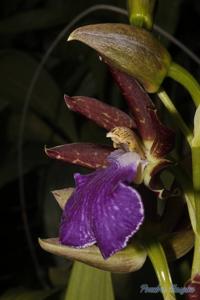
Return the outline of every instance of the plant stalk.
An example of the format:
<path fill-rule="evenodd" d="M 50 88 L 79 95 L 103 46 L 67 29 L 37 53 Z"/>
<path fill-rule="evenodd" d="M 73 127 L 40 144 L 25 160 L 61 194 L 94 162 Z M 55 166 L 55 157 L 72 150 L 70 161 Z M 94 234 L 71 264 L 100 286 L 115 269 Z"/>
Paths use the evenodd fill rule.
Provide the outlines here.
<path fill-rule="evenodd" d="M 193 255 L 192 272 L 192 276 L 191 276 L 192 278 L 197 274 L 199 273 L 200 275 L 200 237 L 199 235 L 195 235 L 194 253 Z"/>
<path fill-rule="evenodd" d="M 168 76 L 183 85 L 190 94 L 197 108 L 199 104 L 200 106 L 200 86 L 199 84 L 193 76 L 185 69 L 181 66 L 173 62 L 172 62 L 169 68 L 168 72 Z"/>
<path fill-rule="evenodd" d="M 164 300 L 174 300 L 176 299 L 173 288 L 170 272 L 168 266 L 167 260 L 163 249 L 160 243 L 155 240 L 151 240 L 145 245 L 147 250 L 148 255 L 151 261 L 157 276 L 163 297 Z"/>
<path fill-rule="evenodd" d="M 177 125 L 182 132 L 189 144 L 190 146 L 193 138 L 193 135 L 191 131 L 186 124 L 170 98 L 164 90 L 160 90 L 157 94 L 160 99 L 165 107 L 167 109 Z"/>

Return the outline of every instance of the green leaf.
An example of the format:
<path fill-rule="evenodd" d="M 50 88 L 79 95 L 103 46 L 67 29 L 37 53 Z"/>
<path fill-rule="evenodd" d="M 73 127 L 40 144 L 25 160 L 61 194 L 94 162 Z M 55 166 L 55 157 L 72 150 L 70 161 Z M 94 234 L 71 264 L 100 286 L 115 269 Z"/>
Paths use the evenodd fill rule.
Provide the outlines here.
<path fill-rule="evenodd" d="M 24 133 L 24 141 L 27 142 L 34 142 L 44 144 L 44 145 L 51 141 L 52 144 L 61 144 L 65 142 L 65 140 L 57 134 L 56 135 L 56 130 L 54 131 L 53 125 L 51 129 L 51 127 L 34 113 L 30 112 L 28 113 L 27 114 L 27 121 L 28 119 Z M 21 114 L 19 113 L 12 113 L 10 117 L 9 116 L 8 121 L 5 132 L 7 142 L 15 143 L 19 137 L 19 130 L 20 126 Z"/>
<path fill-rule="evenodd" d="M 1 187 L 10 182 L 16 179 L 17 179 L 18 175 L 17 153 L 17 149 L 13 147 L 9 147 L 9 151 L 8 149 L 3 155 L 3 159 L 4 158 L 1 163 L 0 174 L 0 187 Z M 24 174 L 27 173 L 37 166 L 44 164 L 48 162 L 48 160 L 45 155 L 42 146 L 38 144 L 28 144 L 30 145 L 25 145 L 23 150 L 24 158 L 23 156 L 24 166 Z"/>
<path fill-rule="evenodd" d="M 49 296 L 57 292 L 55 290 L 29 290 L 22 288 L 14 288 L 16 289 L 11 289 L 4 293 L 0 298 L 0 300 L 39 300 L 44 300 L 49 298 Z"/>
<path fill-rule="evenodd" d="M 184 0 L 174 0 L 171 2 L 170 9 L 169 8 L 169 2 L 165 0 L 159 0 L 161 1 L 157 1 L 157 6 L 155 18 L 155 23 L 159 25 L 160 27 L 168 32 L 173 35 L 176 29 L 179 19 L 179 15 L 181 5 L 183 1 Z M 162 37 L 160 37 L 160 41 L 165 42 L 165 45 L 169 45 L 169 41 L 166 41 L 166 39 Z"/>
<path fill-rule="evenodd" d="M 90 3 L 85 3 L 85 1 L 79 2 L 78 5 L 72 0 L 67 1 L 62 1 L 62 3 L 58 3 L 54 1 L 50 4 L 49 1 L 45 1 L 43 5 L 47 7 L 40 9 L 33 9 L 26 12 L 21 12 L 5 19 L 0 22 L 0 34 L 13 34 L 31 31 L 32 30 L 36 30 L 45 29 L 64 24 L 67 24 L 71 18 L 75 16 L 82 11 L 88 7 L 94 4 L 92 0 Z M 8 10 L 11 4 L 9 3 Z M 9 12 L 10 15 L 13 12 Z M 32 2 L 32 7 L 34 4 Z M 15 8 L 12 9 L 15 11 Z M 36 0 L 33 2 L 37 2 Z"/>
<path fill-rule="evenodd" d="M 45 29 L 51 27 L 62 24 L 66 22 L 66 9 L 35 9 L 24 13 L 24 12 L 5 19 L 0 22 L 0 34 L 13 34 L 25 32 L 33 30 Z"/>
<path fill-rule="evenodd" d="M 194 137 L 192 141 L 192 146 L 196 147 L 200 147 L 200 104 L 196 110 L 194 118 Z"/>
<path fill-rule="evenodd" d="M 114 297 L 112 285 L 111 274 L 108 272 L 93 268 L 79 262 L 75 262 L 73 268 L 65 298 L 65 300 L 103 300 L 114 300 Z"/>
<path fill-rule="evenodd" d="M 73 114 L 69 112 L 64 103 L 63 97 L 63 93 L 61 93 L 59 88 L 47 71 L 42 70 L 32 94 L 30 108 L 38 117 L 42 119 L 48 124 L 55 127 L 58 132 L 66 139 L 67 137 L 74 141 L 77 136 L 76 130 L 74 124 Z M 23 106 L 25 101 L 27 91 L 29 87 L 35 71 L 38 66 L 38 62 L 30 56 L 22 52 L 16 51 L 2 51 L 0 54 L 0 67 L 1 71 L 0 76 L 1 85 L 0 94 L 0 98 L 5 99 L 16 112 L 21 112 Z"/>
<path fill-rule="evenodd" d="M 8 106 L 8 102 L 3 100 L 4 99 L 0 99 L 0 113 L 2 111 Z"/>

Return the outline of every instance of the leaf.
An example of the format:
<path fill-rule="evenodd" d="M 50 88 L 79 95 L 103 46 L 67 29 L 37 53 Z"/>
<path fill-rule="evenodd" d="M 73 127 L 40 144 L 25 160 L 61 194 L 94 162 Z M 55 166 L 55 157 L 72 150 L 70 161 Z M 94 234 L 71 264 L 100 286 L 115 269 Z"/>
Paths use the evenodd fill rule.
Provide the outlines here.
<path fill-rule="evenodd" d="M 3 153 L 2 156 L 3 158 L 1 162 L 0 175 L 0 187 L 1 187 L 10 182 L 14 180 L 18 177 L 18 162 L 16 158 L 17 158 L 17 149 L 12 147 L 9 147 L 11 148 L 5 152 L 7 153 Z M 45 155 L 44 156 L 43 146 L 42 146 L 38 144 L 29 144 L 24 146 L 24 150 L 23 151 L 24 155 L 23 159 L 24 163 L 24 174 L 27 173 L 37 166 L 47 163 L 48 161 Z"/>
<path fill-rule="evenodd" d="M 59 3 L 55 3 L 59 1 L 53 1 L 52 5 L 49 5 L 49 1 L 45 1 L 46 2 L 42 5 L 46 8 L 38 9 L 33 9 L 26 12 L 19 13 L 0 21 L 0 34 L 15 34 L 19 33 L 26 32 L 33 30 L 45 29 L 64 24 L 67 24 L 72 17 L 75 16 L 86 8 L 86 2 L 79 2 L 77 6 L 73 0 L 68 0 L 66 4 L 62 4 L 65 2 Z M 20 6 L 17 3 L 15 9 L 13 6 L 13 12 Z M 44 2 L 40 0 L 34 0 L 35 4 L 40 1 Z M 32 0 L 30 5 L 32 8 L 34 4 Z M 11 3 L 8 3 L 8 11 L 10 7 Z M 8 14 L 13 14 L 9 10 Z M 90 1 L 92 6 L 93 2 Z"/>
<path fill-rule="evenodd" d="M 64 142 L 65 141 L 59 134 L 56 134 L 56 129 L 54 133 L 54 129 L 52 126 L 52 128 L 45 122 L 34 113 L 30 112 L 28 113 L 27 114 L 27 121 L 28 119 L 24 133 L 24 141 L 40 143 L 45 145 L 51 141 L 51 143 L 56 144 L 60 144 Z M 21 114 L 19 113 L 13 113 L 8 119 L 8 121 L 5 132 L 6 138 L 7 141 L 15 144 L 17 140 L 19 137 L 19 130 L 20 126 Z"/>
<path fill-rule="evenodd" d="M 162 243 L 166 253 L 167 259 L 170 261 L 172 261 L 180 258 L 186 254 L 193 248 L 194 242 L 194 235 L 192 230 L 183 230 L 181 231 L 172 233 L 168 235 Z"/>
<path fill-rule="evenodd" d="M 100 270 L 88 266 L 78 262 L 75 262 L 73 268 L 68 287 L 66 295 L 64 300 L 102 300 L 114 300 L 114 296 L 113 292 L 111 276 L 110 272 Z"/>
<path fill-rule="evenodd" d="M 2 111 L 8 106 L 8 102 L 3 100 L 4 99 L 0 99 L 0 113 Z"/>
<path fill-rule="evenodd" d="M 164 0 L 159 0 L 161 1 L 157 1 L 157 6 L 155 18 L 155 23 L 159 25 L 160 27 L 173 35 L 176 29 L 179 19 L 179 15 L 181 5 L 183 1 L 184 0 L 175 0 L 172 2 L 171 3 L 170 9 L 169 10 L 168 2 Z M 166 41 L 167 40 L 162 37 L 160 37 L 161 41 L 164 40 L 165 42 L 165 45 L 169 45 L 169 41 Z"/>
<path fill-rule="evenodd" d="M 72 140 L 76 139 L 77 135 L 74 124 L 73 115 L 66 109 L 62 94 L 56 83 L 44 69 L 40 75 L 33 91 L 30 104 L 30 108 L 38 117 L 43 119 L 46 122 L 52 124 L 58 132 L 66 138 L 68 137 Z M 30 56 L 20 51 L 2 51 L 0 54 L 0 67 L 1 71 L 0 76 L 1 86 L 0 93 L 0 97 L 9 102 L 12 109 L 20 113 L 25 101 L 27 91 L 29 87 L 35 71 L 38 66 L 38 62 Z"/>
<path fill-rule="evenodd" d="M 39 9 L 29 10 L 28 12 L 18 13 L 18 14 L 5 19 L 0 22 L 0 34 L 15 34 L 29 31 L 34 30 L 44 29 L 63 24 L 66 22 L 66 7 L 65 9 L 61 8 L 59 9 L 55 8 L 57 9 Z"/>
<path fill-rule="evenodd" d="M 14 288 L 16 289 L 11 289 L 3 294 L 0 298 L 0 300 L 39 300 L 43 300 L 48 299 L 49 296 L 57 292 L 55 290 L 29 290 L 22 288 Z"/>
<path fill-rule="evenodd" d="M 192 139 L 192 143 L 193 147 L 200 147 L 200 105 L 199 105 L 195 113 L 194 120 L 194 138 Z"/>

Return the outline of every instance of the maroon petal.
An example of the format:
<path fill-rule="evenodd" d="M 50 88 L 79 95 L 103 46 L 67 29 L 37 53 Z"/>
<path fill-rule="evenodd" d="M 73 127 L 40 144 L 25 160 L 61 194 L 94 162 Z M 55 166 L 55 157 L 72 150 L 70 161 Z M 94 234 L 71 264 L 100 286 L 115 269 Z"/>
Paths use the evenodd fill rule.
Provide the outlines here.
<path fill-rule="evenodd" d="M 132 118 L 122 111 L 116 108 L 102 102 L 93 98 L 82 96 L 68 97 L 70 96 L 65 95 L 64 97 L 66 104 L 70 110 L 81 113 L 83 115 L 87 117 L 88 119 L 92 120 L 100 126 L 104 128 L 109 131 L 115 127 L 120 126 L 128 127 L 129 128 L 133 128 L 136 126 Z"/>
<path fill-rule="evenodd" d="M 154 128 L 149 112 L 149 108 L 154 109 L 154 106 L 150 98 L 137 81 L 132 77 L 116 69 L 109 67 L 115 81 L 120 88 L 129 106 L 130 110 L 134 117 L 135 122 L 139 132 L 142 138 L 147 141 L 152 141 L 155 135 Z"/>
<path fill-rule="evenodd" d="M 67 144 L 58 146 L 51 148 L 45 148 L 45 151 L 48 156 L 55 159 L 61 160 L 74 164 L 94 169 L 106 166 L 107 162 L 106 159 L 109 154 L 113 151 L 113 148 L 106 146 L 102 146 L 89 143 L 74 143 L 70 144 Z"/>
<path fill-rule="evenodd" d="M 149 165 L 145 168 L 144 175 L 144 182 L 147 187 L 154 192 L 155 192 L 160 199 L 170 197 L 168 196 L 173 196 L 177 195 L 177 190 L 173 191 L 172 192 L 171 187 L 169 190 L 165 188 L 160 178 L 161 172 L 165 169 L 172 164 L 171 161 L 165 159 L 161 159 L 154 162 L 147 164 Z"/>
<path fill-rule="evenodd" d="M 188 281 L 186 284 L 187 292 L 186 299 L 189 300 L 199 300 L 200 298 L 200 274 L 196 274 L 196 275 L 193 279 Z"/>
<path fill-rule="evenodd" d="M 153 103 L 148 95 L 134 78 L 116 69 L 110 68 L 111 72 L 115 80 L 119 86 L 129 106 L 132 113 L 137 126 L 139 132 L 143 140 L 150 149 L 151 147 L 151 154 L 155 157 L 162 157 L 166 155 L 172 148 L 174 144 L 174 134 L 172 130 L 171 130 L 161 123 L 157 115 L 157 112 Z"/>
<path fill-rule="evenodd" d="M 151 148 L 151 154 L 155 157 L 160 158 L 158 157 L 163 157 L 171 151 L 174 146 L 175 136 L 174 132 L 161 123 L 158 117 L 156 110 L 149 110 L 151 116 L 152 122 L 154 125 L 155 130 L 156 128 L 156 133 L 155 138 L 153 144 Z"/>

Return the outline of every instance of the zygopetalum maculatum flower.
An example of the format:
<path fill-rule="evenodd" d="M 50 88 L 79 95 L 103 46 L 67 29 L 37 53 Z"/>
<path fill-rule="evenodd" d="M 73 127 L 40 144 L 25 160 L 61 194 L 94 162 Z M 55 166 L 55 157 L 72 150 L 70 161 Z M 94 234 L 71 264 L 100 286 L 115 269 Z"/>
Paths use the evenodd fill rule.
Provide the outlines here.
<path fill-rule="evenodd" d="M 106 136 L 112 140 L 113 147 L 109 146 L 86 143 L 76 143 L 63 145 L 44 149 L 49 157 L 93 169 L 94 171 L 86 175 L 74 174 L 75 187 L 67 189 L 54 191 L 54 195 L 63 209 L 59 233 L 59 239 L 40 240 L 41 245 L 46 251 L 76 259 L 103 269 L 120 272 L 127 272 L 139 269 L 143 264 L 146 258 L 146 253 L 142 246 L 137 243 L 136 236 L 144 221 L 146 213 L 144 208 L 143 197 L 137 189 L 144 185 L 160 199 L 171 196 L 174 191 L 166 189 L 159 175 L 171 163 L 165 156 L 172 150 L 174 143 L 174 135 L 173 131 L 160 122 L 155 106 L 140 84 L 131 76 L 120 70 L 108 64 L 113 77 L 120 89 L 129 107 L 130 115 L 118 109 L 93 98 L 82 96 L 72 97 L 65 95 L 64 99 L 68 108 L 83 115 L 108 131 Z M 189 245 L 183 245 L 181 256 Z M 134 240 L 134 245 L 129 241 Z M 192 243 L 190 239 L 190 249 Z"/>

